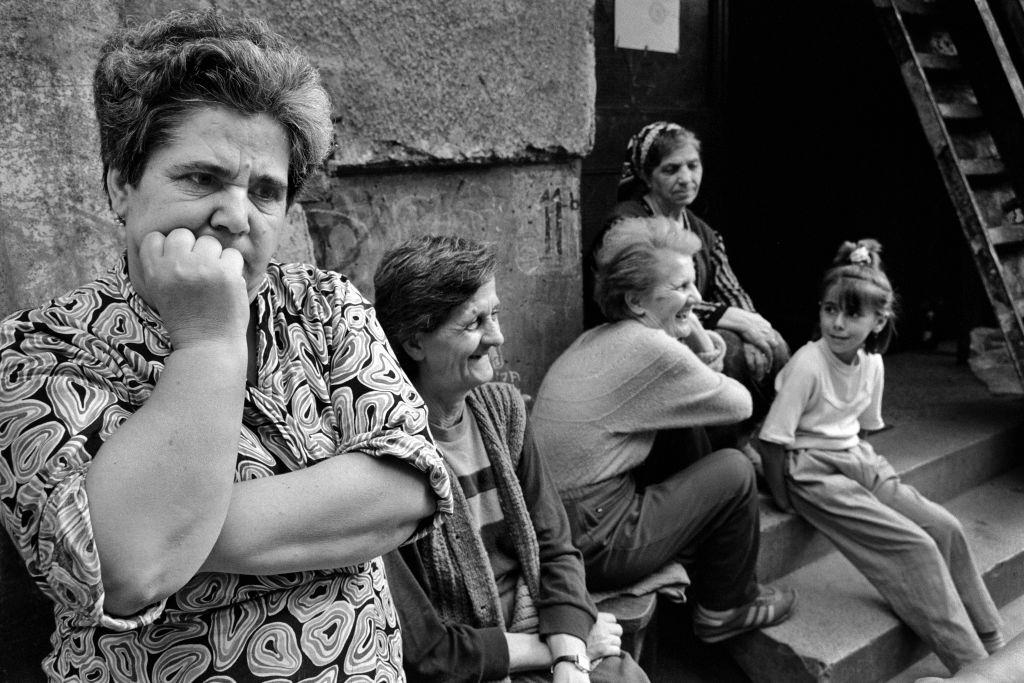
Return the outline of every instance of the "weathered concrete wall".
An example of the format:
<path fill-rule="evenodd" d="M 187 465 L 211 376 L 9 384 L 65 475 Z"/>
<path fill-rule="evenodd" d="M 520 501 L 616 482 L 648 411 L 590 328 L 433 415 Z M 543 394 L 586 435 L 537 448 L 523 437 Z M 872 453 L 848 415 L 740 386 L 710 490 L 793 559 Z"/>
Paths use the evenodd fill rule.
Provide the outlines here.
<path fill-rule="evenodd" d="M 461 234 L 492 245 L 499 257 L 498 286 L 506 343 L 498 357 L 499 373 L 528 392 L 535 391 L 548 365 L 578 334 L 582 326 L 580 264 L 579 163 L 461 169 L 444 172 L 421 172 L 343 177 L 311 192 L 305 207 L 319 263 L 347 274 L 367 296 L 373 298 L 372 276 L 382 251 L 407 237 L 428 232 Z"/>
<path fill-rule="evenodd" d="M 98 44 L 118 19 L 110 4 L 101 0 L 59 3 L 16 2 L 0 1 L 0 67 L 5 75 L 5 85 L 0 94 L 0 314 L 35 301 L 92 278 L 120 241 L 99 189 L 100 175 L 97 140 L 91 102 L 91 69 Z"/>
<path fill-rule="evenodd" d="M 579 330 L 578 168 L 573 161 L 588 152 L 592 143 L 594 89 L 591 0 L 542 3 L 525 0 L 231 0 L 216 3 L 174 0 L 66 0 L 45 3 L 0 0 L 0 28 L 9 39 L 0 46 L 0 65 L 10 77 L 0 105 L 0 314 L 43 301 L 99 274 L 120 250 L 121 236 L 102 196 L 97 136 L 91 106 L 91 72 L 101 39 L 117 24 L 159 16 L 171 8 L 216 6 L 226 11 L 262 17 L 309 52 L 322 71 L 334 102 L 338 145 L 327 174 L 315 182 L 316 236 L 344 244 L 352 225 L 337 217 L 338 206 L 376 205 L 367 229 L 373 232 L 349 262 L 345 249 L 332 253 L 328 266 L 354 273 L 354 280 L 366 286 L 373 266 L 392 237 L 441 228 L 474 233 L 502 250 L 505 290 L 530 295 L 504 317 L 509 350 L 529 392 L 535 388 L 545 367 Z M 546 257 L 531 256 L 537 244 L 506 242 L 539 222 L 545 200 L 551 222 L 559 212 L 564 258 L 556 267 Z M 312 254 L 302 215 L 296 215 L 278 257 L 308 260 Z M 561 310 L 557 335 L 538 322 L 536 306 Z M 424 170 L 424 174 L 374 175 L 410 165 Z M 560 287 L 530 289 L 531 283 L 557 276 Z M 421 222 L 402 222 L 414 203 Z M 374 197 L 357 196 L 363 187 L 376 187 Z M 495 164 L 517 164 L 501 171 Z M 481 204 L 489 191 L 492 205 Z"/>
<path fill-rule="evenodd" d="M 440 161 L 531 160 L 549 155 L 582 156 L 592 147 L 594 84 L 592 36 L 592 0 L 562 0 L 553 3 L 530 0 L 352 0 L 326 3 L 286 3 L 266 1 L 255 4 L 283 32 L 302 39 L 303 46 L 315 56 L 334 98 L 339 148 L 335 162 L 345 166 L 399 162 L 431 164 Z"/>

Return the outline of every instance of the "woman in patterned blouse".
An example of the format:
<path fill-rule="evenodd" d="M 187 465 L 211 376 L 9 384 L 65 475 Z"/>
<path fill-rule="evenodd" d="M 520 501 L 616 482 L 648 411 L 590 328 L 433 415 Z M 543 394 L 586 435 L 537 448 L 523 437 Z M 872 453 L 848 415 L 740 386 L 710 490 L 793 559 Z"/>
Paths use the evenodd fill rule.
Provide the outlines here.
<path fill-rule="evenodd" d="M 304 265 L 270 261 L 295 193 L 328 153 L 332 129 L 328 97 L 309 61 L 257 20 L 228 21 L 214 12 L 176 14 L 112 36 L 102 49 L 94 83 L 106 191 L 124 232 L 126 252 L 107 274 L 38 308 L 15 313 L 0 326 L 0 518 L 36 582 L 55 603 L 56 632 L 43 667 L 50 680 L 347 680 L 403 681 L 400 634 L 380 555 L 430 529 L 432 516 L 451 509 L 449 480 L 428 433 L 425 406 L 400 369 L 367 301 L 340 275 Z"/>

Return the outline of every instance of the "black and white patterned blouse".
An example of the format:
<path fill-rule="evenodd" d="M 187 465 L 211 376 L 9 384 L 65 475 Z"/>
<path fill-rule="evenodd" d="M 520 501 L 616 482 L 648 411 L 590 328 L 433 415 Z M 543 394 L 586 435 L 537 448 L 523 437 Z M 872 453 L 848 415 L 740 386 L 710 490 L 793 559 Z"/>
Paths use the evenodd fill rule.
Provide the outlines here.
<path fill-rule="evenodd" d="M 0 324 L 0 519 L 35 581 L 55 603 L 56 632 L 43 667 L 50 680 L 113 681 L 339 681 L 403 681 L 399 625 L 380 558 L 352 567 L 269 576 L 200 573 L 171 597 L 127 619 L 106 614 L 85 486 L 85 475 L 100 446 L 151 394 L 170 352 L 167 333 L 159 318 L 132 288 L 123 258 L 108 274 L 41 307 L 16 313 Z M 451 511 L 450 482 L 427 432 L 426 407 L 399 367 L 368 302 L 343 276 L 300 264 L 271 264 L 253 309 L 258 317 L 258 383 L 247 385 L 235 480 L 272 476 L 308 466 L 329 457 L 355 452 L 400 459 L 428 474 L 442 513 Z"/>

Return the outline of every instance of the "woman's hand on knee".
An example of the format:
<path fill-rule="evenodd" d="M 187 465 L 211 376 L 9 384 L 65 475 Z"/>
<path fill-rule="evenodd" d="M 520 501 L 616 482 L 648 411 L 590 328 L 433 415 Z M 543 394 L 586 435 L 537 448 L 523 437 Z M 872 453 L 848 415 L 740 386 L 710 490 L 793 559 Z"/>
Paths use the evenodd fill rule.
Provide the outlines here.
<path fill-rule="evenodd" d="M 770 359 L 772 351 L 771 347 L 775 339 L 775 332 L 770 323 L 759 314 L 736 307 L 730 305 L 717 323 L 718 327 L 732 331 L 739 335 L 744 341 L 755 346 Z"/>
<path fill-rule="evenodd" d="M 621 639 L 623 631 L 622 626 L 618 624 L 615 616 L 611 613 L 599 612 L 587 638 L 587 654 L 591 661 L 592 666 L 596 665 L 597 661 L 604 658 L 621 655 Z"/>

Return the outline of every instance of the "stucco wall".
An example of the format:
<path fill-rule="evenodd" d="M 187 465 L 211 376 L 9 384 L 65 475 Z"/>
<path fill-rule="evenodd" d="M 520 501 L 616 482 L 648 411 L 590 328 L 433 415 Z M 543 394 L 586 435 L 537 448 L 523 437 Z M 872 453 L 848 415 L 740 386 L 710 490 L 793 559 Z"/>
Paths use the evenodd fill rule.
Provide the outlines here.
<path fill-rule="evenodd" d="M 549 363 L 578 335 L 581 324 L 579 163 L 506 166 L 346 177 L 311 192 L 305 206 L 318 263 L 346 273 L 367 296 L 373 297 L 372 276 L 383 249 L 412 235 L 430 232 L 461 234 L 490 244 L 498 254 L 500 266 L 496 275 L 502 306 L 501 316 L 506 342 L 496 358 L 500 376 L 529 392 L 535 391 Z"/>
<path fill-rule="evenodd" d="M 306 50 L 320 67 L 334 103 L 338 148 L 303 205 L 316 208 L 316 239 L 340 245 L 353 238 L 354 219 L 364 223 L 357 256 L 342 248 L 320 263 L 352 275 L 365 286 L 377 258 L 394 237 L 441 229 L 470 233 L 495 244 L 503 256 L 503 288 L 517 296 L 503 321 L 516 371 L 522 365 L 525 389 L 533 390 L 547 364 L 579 330 L 579 260 L 578 158 L 590 150 L 593 134 L 592 0 L 540 3 L 524 0 L 231 0 L 219 2 L 65 0 L 40 4 L 26 0 L 0 0 L 0 28 L 8 38 L 0 44 L 0 64 L 10 83 L 0 97 L 0 313 L 39 303 L 99 274 L 120 250 L 121 236 L 101 192 L 98 142 L 91 106 L 91 71 L 101 39 L 119 23 L 149 19 L 175 7 L 216 7 L 263 18 Z M 563 243 L 562 259 L 553 263 L 540 245 L 521 238 L 541 223 L 545 204 L 552 224 L 557 210 Z M 314 253 L 299 210 L 277 256 L 286 259 L 311 259 Z M 539 310 L 558 310 L 559 333 L 538 325 Z M 393 173 L 413 167 L 417 173 Z M 543 286 L 555 278 L 558 288 Z"/>

